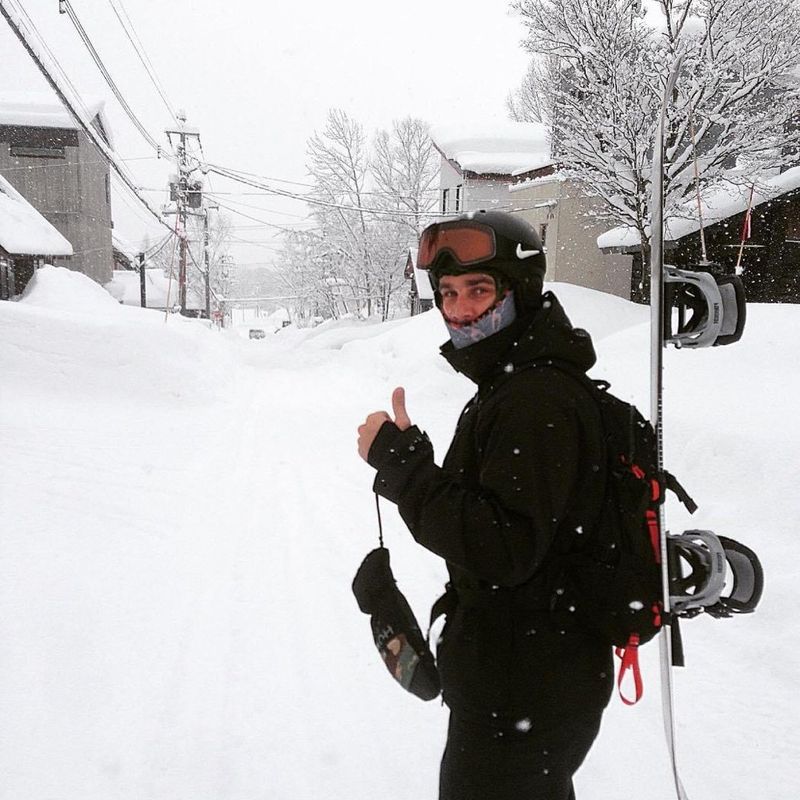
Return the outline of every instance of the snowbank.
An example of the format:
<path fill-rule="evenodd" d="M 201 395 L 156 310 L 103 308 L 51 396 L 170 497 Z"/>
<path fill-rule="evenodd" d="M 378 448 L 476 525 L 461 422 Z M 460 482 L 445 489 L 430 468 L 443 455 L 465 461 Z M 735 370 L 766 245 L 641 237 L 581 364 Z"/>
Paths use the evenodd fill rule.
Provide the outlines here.
<path fill-rule="evenodd" d="M 52 310 L 72 312 L 83 314 L 105 314 L 114 313 L 119 304 L 106 290 L 86 275 L 66 268 L 47 265 L 35 271 L 19 301 L 23 304 Z"/>

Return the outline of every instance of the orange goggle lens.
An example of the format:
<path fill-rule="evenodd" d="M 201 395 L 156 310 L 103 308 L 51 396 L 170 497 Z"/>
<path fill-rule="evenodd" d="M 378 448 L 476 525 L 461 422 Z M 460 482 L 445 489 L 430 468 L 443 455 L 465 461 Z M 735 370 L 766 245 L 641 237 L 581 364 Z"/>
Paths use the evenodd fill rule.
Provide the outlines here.
<path fill-rule="evenodd" d="M 436 261 L 440 254 L 447 252 L 463 267 L 489 260 L 496 255 L 496 245 L 494 231 L 489 227 L 480 223 L 460 221 L 456 223 L 443 223 L 431 225 L 423 231 L 420 239 L 416 266 L 420 269 L 429 269 Z"/>

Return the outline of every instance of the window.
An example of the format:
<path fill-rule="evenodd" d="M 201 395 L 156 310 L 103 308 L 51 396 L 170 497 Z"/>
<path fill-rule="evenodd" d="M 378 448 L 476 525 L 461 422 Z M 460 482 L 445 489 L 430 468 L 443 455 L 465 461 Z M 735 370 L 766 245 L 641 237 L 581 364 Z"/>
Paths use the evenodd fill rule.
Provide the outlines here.
<path fill-rule="evenodd" d="M 546 247 L 547 237 L 547 232 L 548 224 L 543 222 L 540 226 L 540 236 L 541 242 L 543 247 Z"/>
<path fill-rule="evenodd" d="M 461 211 L 462 205 L 462 195 L 463 185 L 457 185 L 455 188 L 455 211 L 457 212 Z"/>
<path fill-rule="evenodd" d="M 449 202 L 449 189 L 442 189 L 442 199 L 441 211 L 444 215 L 448 212 Z"/>
<path fill-rule="evenodd" d="M 32 146 L 17 144 L 10 145 L 10 155 L 17 157 L 48 158 L 57 158 L 61 159 L 65 158 L 65 148 L 62 146 Z"/>

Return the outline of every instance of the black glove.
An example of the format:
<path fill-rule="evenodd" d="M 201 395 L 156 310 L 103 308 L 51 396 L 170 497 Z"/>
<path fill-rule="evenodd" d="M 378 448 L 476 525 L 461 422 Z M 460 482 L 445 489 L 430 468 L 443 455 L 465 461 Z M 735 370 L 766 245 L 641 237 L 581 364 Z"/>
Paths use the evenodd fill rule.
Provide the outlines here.
<path fill-rule="evenodd" d="M 424 700 L 434 699 L 440 692 L 440 681 L 433 656 L 406 599 L 397 587 L 390 565 L 388 548 L 380 547 L 370 552 L 363 561 L 354 579 L 352 587 L 361 611 L 370 615 L 374 641 L 390 673 L 403 688 Z"/>

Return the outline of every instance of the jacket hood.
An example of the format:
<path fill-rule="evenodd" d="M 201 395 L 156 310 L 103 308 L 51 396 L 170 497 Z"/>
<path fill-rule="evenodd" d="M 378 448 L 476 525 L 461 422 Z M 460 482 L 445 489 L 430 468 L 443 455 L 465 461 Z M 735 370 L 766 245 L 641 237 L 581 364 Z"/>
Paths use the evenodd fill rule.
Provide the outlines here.
<path fill-rule="evenodd" d="M 595 364 L 596 356 L 591 338 L 585 330 L 573 327 L 559 301 L 552 292 L 546 292 L 542 297 L 542 304 L 540 309 L 515 321 L 512 325 L 487 338 L 465 348 L 457 349 L 449 341 L 441 347 L 441 353 L 454 369 L 479 384 L 483 381 L 514 370 L 535 360 L 552 359 L 571 363 L 585 372 Z"/>

